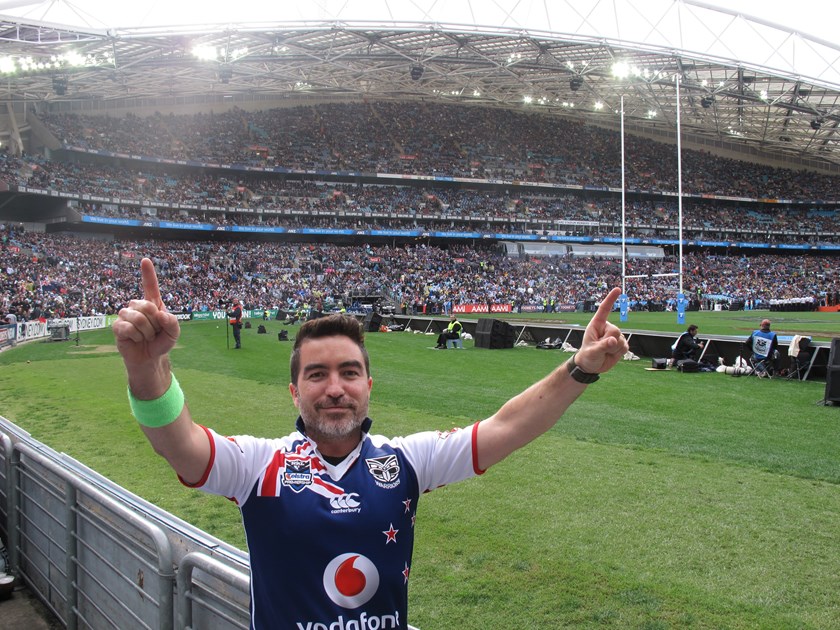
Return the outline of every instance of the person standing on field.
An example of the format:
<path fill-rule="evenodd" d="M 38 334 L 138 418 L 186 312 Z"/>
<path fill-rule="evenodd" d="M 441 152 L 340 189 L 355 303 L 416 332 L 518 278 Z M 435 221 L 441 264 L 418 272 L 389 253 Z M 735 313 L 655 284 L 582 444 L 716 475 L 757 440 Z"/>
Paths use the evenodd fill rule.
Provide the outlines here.
<path fill-rule="evenodd" d="M 282 437 L 223 436 L 194 421 L 171 367 L 169 354 L 180 336 L 179 322 L 164 306 L 152 261 L 141 260 L 143 296 L 121 309 L 112 329 L 127 372 L 130 408 L 154 450 L 168 461 L 184 485 L 233 499 L 240 509 L 248 543 L 251 572 L 251 626 L 252 630 L 318 628 L 408 628 L 408 583 L 411 572 L 417 503 L 424 492 L 478 475 L 550 429 L 585 389 L 622 359 L 629 346 L 618 328 L 607 320 L 620 291 L 616 287 L 606 296 L 584 331 L 580 351 L 549 374 L 506 402 L 491 416 L 466 427 L 440 432 L 426 431 L 392 439 L 373 433 L 368 411 L 373 381 L 361 326 L 355 318 L 338 314 L 309 320 L 300 327 L 291 355 L 289 392 L 299 412 L 294 431 Z"/>

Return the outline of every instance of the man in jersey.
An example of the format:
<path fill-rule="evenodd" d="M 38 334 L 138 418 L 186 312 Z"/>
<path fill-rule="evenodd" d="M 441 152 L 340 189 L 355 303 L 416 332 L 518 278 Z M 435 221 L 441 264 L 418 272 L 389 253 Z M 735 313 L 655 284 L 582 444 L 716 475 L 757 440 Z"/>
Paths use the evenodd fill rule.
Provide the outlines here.
<path fill-rule="evenodd" d="M 262 439 L 246 436 L 224 437 L 193 421 L 167 357 L 180 335 L 178 319 L 164 308 L 152 261 L 143 258 L 141 269 L 144 297 L 122 309 L 112 329 L 127 372 L 131 409 L 154 449 L 168 461 L 184 484 L 232 498 L 241 510 L 249 548 L 251 571 L 251 629 L 345 628 L 407 628 L 407 586 L 411 569 L 415 515 L 420 494 L 481 473 L 551 428 L 590 383 L 614 366 L 629 349 L 626 340 L 607 317 L 621 291 L 613 288 L 587 326 L 579 352 L 540 381 L 509 400 L 493 415 L 466 428 L 443 432 L 424 432 L 391 439 L 370 433 L 371 421 L 367 416 L 372 380 L 361 328 L 354 318 L 338 315 L 308 321 L 300 328 L 292 354 L 290 392 L 300 414 L 294 432 L 282 438 Z"/>

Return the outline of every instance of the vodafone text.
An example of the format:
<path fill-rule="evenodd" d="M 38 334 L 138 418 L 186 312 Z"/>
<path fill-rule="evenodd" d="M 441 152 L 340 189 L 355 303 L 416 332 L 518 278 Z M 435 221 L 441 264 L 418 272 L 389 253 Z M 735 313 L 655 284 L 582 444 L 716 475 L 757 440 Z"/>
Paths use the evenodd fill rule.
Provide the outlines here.
<path fill-rule="evenodd" d="M 299 630 L 381 630 L 389 628 L 400 628 L 399 612 L 395 611 L 393 615 L 372 616 L 368 618 L 367 613 L 363 612 L 360 614 L 359 619 L 350 619 L 345 621 L 344 617 L 340 615 L 336 621 L 328 624 L 320 622 L 308 622 L 305 624 L 298 622 L 296 624 Z"/>

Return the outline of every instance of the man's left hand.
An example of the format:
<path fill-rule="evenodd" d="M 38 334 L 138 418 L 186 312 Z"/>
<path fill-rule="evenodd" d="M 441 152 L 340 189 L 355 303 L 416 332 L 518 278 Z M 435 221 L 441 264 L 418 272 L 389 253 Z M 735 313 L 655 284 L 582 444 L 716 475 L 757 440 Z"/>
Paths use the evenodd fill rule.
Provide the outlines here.
<path fill-rule="evenodd" d="M 581 347 L 575 356 L 575 363 L 586 373 L 603 373 L 607 371 L 620 361 L 629 349 L 629 345 L 618 327 L 608 322 L 608 316 L 611 312 L 621 292 L 620 288 L 613 288 L 601 303 L 585 330 Z"/>

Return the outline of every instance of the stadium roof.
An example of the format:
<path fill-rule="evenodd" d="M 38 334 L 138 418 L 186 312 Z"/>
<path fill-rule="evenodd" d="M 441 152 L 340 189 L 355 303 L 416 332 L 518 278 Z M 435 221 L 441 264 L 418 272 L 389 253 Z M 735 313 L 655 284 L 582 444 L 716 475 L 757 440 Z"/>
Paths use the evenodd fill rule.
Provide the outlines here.
<path fill-rule="evenodd" d="M 0 100 L 82 109 L 120 108 L 160 103 L 244 102 L 297 97 L 418 99 L 542 110 L 612 126 L 618 125 L 621 98 L 627 124 L 674 135 L 679 104 L 682 133 L 713 142 L 726 140 L 770 154 L 815 165 L 840 165 L 840 45 L 793 28 L 794 17 L 811 20 L 811 33 L 836 24 L 825 4 L 800 0 L 793 11 L 788 3 L 777 19 L 787 25 L 693 0 L 304 0 L 295 3 L 240 0 L 235 3 L 149 0 L 143 3 L 88 0 L 0 0 Z M 748 3 L 755 10 L 766 10 L 776 5 L 771 0 Z M 676 99 L 678 76 L 681 98 Z"/>

